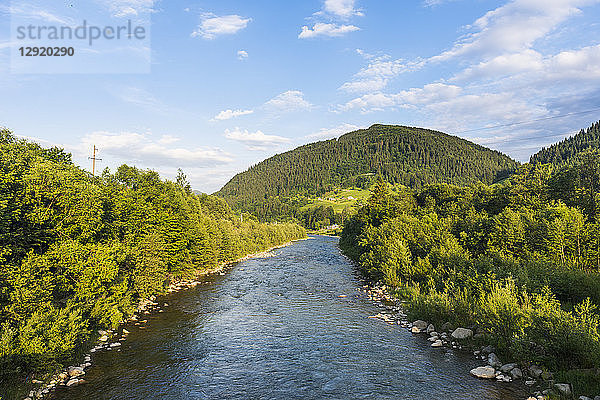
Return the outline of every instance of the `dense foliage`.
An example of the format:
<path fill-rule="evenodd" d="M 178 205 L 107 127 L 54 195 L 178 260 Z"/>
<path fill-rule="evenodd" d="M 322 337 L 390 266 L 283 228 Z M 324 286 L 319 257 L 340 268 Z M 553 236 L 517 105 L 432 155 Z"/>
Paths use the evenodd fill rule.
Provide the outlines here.
<path fill-rule="evenodd" d="M 263 220 L 283 216 L 296 216 L 297 209 L 305 204 L 302 197 L 314 197 L 336 188 L 353 186 L 368 187 L 373 181 L 374 174 L 380 174 L 388 181 L 417 189 L 432 183 L 468 184 L 480 181 L 489 184 L 506 177 L 518 164 L 506 156 L 457 137 L 425 129 L 400 126 L 374 125 L 370 128 L 345 134 L 339 138 L 305 145 L 293 150 L 270 158 L 235 176 L 216 194 L 226 199 L 234 208 L 253 213 Z"/>
<path fill-rule="evenodd" d="M 577 134 L 551 146 L 548 148 L 544 148 L 532 156 L 530 160 L 533 164 L 543 163 L 550 163 L 558 165 L 563 165 L 579 161 L 580 155 L 587 152 L 597 152 L 600 147 L 600 121 L 593 124 L 588 129 L 583 129 Z"/>
<path fill-rule="evenodd" d="M 410 316 L 438 323 L 450 322 L 457 326 L 473 327 L 498 347 L 506 359 L 539 363 L 555 371 L 600 367 L 600 317 L 598 312 L 600 294 L 600 157 L 588 157 L 580 163 L 558 169 L 551 165 L 524 165 L 507 181 L 490 186 L 479 184 L 463 187 L 444 184 L 431 185 L 417 192 L 401 186 L 392 191 L 382 179 L 376 184 L 368 204 L 345 224 L 340 243 L 345 253 L 358 262 L 366 274 L 391 286 L 398 295 L 406 299 Z M 596 378 L 575 389 L 600 394 L 600 381 Z"/>
<path fill-rule="evenodd" d="M 141 299 L 163 293 L 170 280 L 191 277 L 200 271 L 305 235 L 301 227 L 290 224 L 261 224 L 253 221 L 241 222 L 222 199 L 211 196 L 193 194 L 182 172 L 176 182 L 162 181 L 157 173 L 123 165 L 113 175 L 107 170 L 99 177 L 94 177 L 72 164 L 70 155 L 57 148 L 44 149 L 36 144 L 17 139 L 7 131 L 0 132 L 0 375 L 22 368 L 48 368 L 67 361 L 96 329 L 114 328 L 132 313 Z"/>

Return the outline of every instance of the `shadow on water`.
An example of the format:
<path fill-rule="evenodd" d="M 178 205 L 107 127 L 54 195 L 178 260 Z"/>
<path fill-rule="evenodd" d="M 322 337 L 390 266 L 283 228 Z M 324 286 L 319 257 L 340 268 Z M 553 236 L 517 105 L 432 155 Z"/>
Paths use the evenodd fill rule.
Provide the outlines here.
<path fill-rule="evenodd" d="M 367 317 L 377 312 L 379 308 L 356 290 L 361 284 L 352 266 L 339 252 L 336 238 L 317 237 L 274 251 L 277 257 L 253 259 L 237 264 L 224 276 L 209 276 L 201 286 L 160 299 L 169 303 L 164 312 L 150 316 L 146 330 L 127 326 L 131 333 L 120 349 L 93 354 L 93 364 L 86 376 L 88 383 L 74 388 L 57 390 L 52 399 L 86 400 L 99 399 L 179 400 L 185 399 L 523 399 L 527 394 L 517 385 L 476 380 L 469 375 L 469 370 L 479 364 L 468 355 L 441 349 L 432 349 L 424 337 L 415 337 L 405 330 Z"/>

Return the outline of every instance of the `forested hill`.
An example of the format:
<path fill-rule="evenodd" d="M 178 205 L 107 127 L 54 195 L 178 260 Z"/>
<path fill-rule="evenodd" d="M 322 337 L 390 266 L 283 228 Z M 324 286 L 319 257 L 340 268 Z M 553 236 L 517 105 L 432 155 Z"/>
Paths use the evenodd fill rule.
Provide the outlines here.
<path fill-rule="evenodd" d="M 530 160 L 532 164 L 541 164 L 550 163 L 560 165 L 571 164 L 576 161 L 583 153 L 596 152 L 600 149 L 600 121 L 595 123 L 586 129 L 582 129 L 579 133 L 547 148 L 543 148 L 537 153 L 532 156 Z"/>
<path fill-rule="evenodd" d="M 261 201 L 271 196 L 318 195 L 334 188 L 358 185 L 371 174 L 381 174 L 387 182 L 402 184 L 417 189 L 429 183 L 443 183 L 466 184 L 481 181 L 488 184 L 505 177 L 516 168 L 517 163 L 505 155 L 460 138 L 432 130 L 402 126 L 374 125 L 369 128 L 348 133 L 339 138 L 308 144 L 288 152 L 276 155 L 235 176 L 216 194 L 225 198 L 233 204 Z"/>

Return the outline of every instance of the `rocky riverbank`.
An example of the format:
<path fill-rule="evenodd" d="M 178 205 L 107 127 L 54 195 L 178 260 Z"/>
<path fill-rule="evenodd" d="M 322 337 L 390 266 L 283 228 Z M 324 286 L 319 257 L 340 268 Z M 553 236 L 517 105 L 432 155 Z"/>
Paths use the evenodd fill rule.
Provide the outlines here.
<path fill-rule="evenodd" d="M 473 369 L 469 372 L 476 378 L 494 380 L 501 382 L 509 382 L 518 381 L 530 388 L 532 395 L 526 400 L 546 400 L 552 398 L 572 398 L 572 387 L 568 384 L 555 381 L 552 373 L 544 370 L 537 365 L 513 362 L 503 363 L 496 354 L 493 346 L 484 343 L 485 334 L 469 328 L 459 327 L 453 327 L 449 322 L 445 323 L 438 328 L 432 324 L 422 320 L 410 321 L 403 310 L 403 301 L 397 299 L 388 293 L 386 286 L 373 286 L 365 285 L 359 289 L 383 310 L 369 318 L 379 319 L 391 325 L 398 325 L 408 330 L 414 334 L 426 336 L 432 348 L 450 348 L 472 353 L 475 358 L 483 361 L 483 365 Z M 580 395 L 579 400 L 600 400 L 600 395 L 592 398 Z"/>
<path fill-rule="evenodd" d="M 81 363 L 71 366 L 39 379 L 32 378 L 31 383 L 37 387 L 29 391 L 24 400 L 42 399 L 58 387 L 64 387 L 68 388 L 87 383 L 85 378 L 86 370 L 92 366 L 94 353 L 102 351 L 119 351 L 130 332 L 126 327 L 132 326 L 138 329 L 145 329 L 150 315 L 154 313 L 162 313 L 169 305 L 166 297 L 159 302 L 155 295 L 149 298 L 140 300 L 135 312 L 116 329 L 112 330 L 98 330 L 96 338 L 88 352 L 83 357 Z M 237 263 L 253 258 L 264 258 L 275 257 L 273 250 L 291 245 L 295 241 L 291 241 L 281 245 L 275 246 L 263 251 L 245 256 L 234 261 L 224 263 L 213 269 L 197 271 L 193 279 L 184 279 L 174 280 L 166 287 L 166 295 L 196 287 L 203 284 L 202 278 L 215 274 L 224 275 L 227 268 Z M 298 240 L 306 240 L 307 238 Z"/>

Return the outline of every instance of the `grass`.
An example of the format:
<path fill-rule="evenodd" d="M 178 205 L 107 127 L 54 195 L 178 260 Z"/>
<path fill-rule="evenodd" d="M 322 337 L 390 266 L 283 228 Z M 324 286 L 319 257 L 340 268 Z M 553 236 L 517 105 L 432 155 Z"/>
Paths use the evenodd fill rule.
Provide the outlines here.
<path fill-rule="evenodd" d="M 371 194 L 369 190 L 363 189 L 352 188 L 350 189 L 340 189 L 326 193 L 318 198 L 310 199 L 310 203 L 301 208 L 302 212 L 304 210 L 320 207 L 318 206 L 332 207 L 336 213 L 341 213 L 346 207 L 354 211 L 358 208 L 360 203 L 364 203 L 368 199 Z M 348 199 L 348 197 L 353 197 L 354 199 Z"/>

